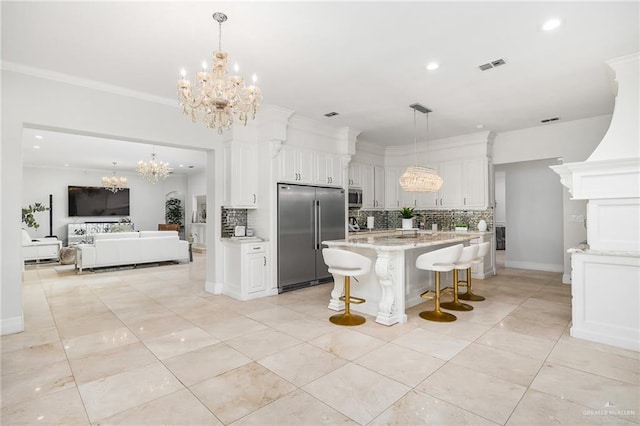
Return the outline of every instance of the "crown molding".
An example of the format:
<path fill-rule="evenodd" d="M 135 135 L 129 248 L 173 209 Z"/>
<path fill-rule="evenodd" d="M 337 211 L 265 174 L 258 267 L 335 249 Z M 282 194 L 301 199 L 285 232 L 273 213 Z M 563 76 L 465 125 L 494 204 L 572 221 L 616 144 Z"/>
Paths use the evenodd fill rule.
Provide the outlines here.
<path fill-rule="evenodd" d="M 93 80 L 87 79 L 43 69 L 6 61 L 1 61 L 0 68 L 4 71 L 8 71 L 30 76 L 59 82 L 101 91 L 117 95 L 129 97 L 141 100 L 178 108 L 180 103 L 177 100 L 154 95 L 144 92 L 137 91 L 114 85 L 108 84 Z"/>
<path fill-rule="evenodd" d="M 430 153 L 446 149 L 462 148 L 480 144 L 489 147 L 493 145 L 495 138 L 495 133 L 491 131 L 484 131 L 470 134 L 419 142 L 414 147 L 414 144 L 410 144 L 386 147 L 384 154 L 389 157 L 402 157 L 415 154 Z"/>

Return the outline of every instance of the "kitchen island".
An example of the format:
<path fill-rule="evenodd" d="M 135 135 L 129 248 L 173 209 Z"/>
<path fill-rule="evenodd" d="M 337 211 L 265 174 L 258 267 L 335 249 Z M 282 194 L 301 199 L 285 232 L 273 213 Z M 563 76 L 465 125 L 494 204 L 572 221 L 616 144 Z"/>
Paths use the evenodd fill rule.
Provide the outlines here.
<path fill-rule="evenodd" d="M 493 241 L 493 232 L 440 232 L 434 233 L 422 231 L 391 231 L 389 232 L 377 232 L 349 235 L 345 240 L 322 241 L 325 246 L 352 251 L 368 257 L 373 263 L 373 269 L 368 273 L 352 281 L 352 295 L 366 299 L 366 303 L 350 305 L 352 310 L 377 317 L 376 322 L 385 325 L 407 322 L 406 309 L 422 302 L 419 294 L 434 287 L 433 272 L 419 270 L 414 266 L 418 256 L 427 252 L 458 244 L 468 245 L 472 239 L 476 242 Z M 344 309 L 344 303 L 338 299 L 343 294 L 344 278 L 336 274 L 328 308 L 337 311 Z M 450 274 L 442 274 L 442 288 L 449 286 L 452 279 Z M 485 268 L 481 265 L 479 274 L 482 279 L 486 276 Z M 487 257 L 495 255 L 492 249 Z"/>

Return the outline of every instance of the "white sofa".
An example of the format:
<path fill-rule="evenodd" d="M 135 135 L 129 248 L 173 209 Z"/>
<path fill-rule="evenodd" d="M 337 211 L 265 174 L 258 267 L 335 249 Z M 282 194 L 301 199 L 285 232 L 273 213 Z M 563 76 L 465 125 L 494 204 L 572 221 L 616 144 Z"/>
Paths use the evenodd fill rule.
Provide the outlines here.
<path fill-rule="evenodd" d="M 82 272 L 83 268 L 91 268 L 124 265 L 130 265 L 166 261 L 180 261 L 189 262 L 189 245 L 187 241 L 180 240 L 177 231 L 142 231 L 138 232 L 105 233 L 95 234 L 93 244 L 77 244 L 76 267 Z"/>
<path fill-rule="evenodd" d="M 23 261 L 59 260 L 59 253 L 63 243 L 56 238 L 42 238 L 32 239 L 26 230 L 22 229 L 22 253 Z"/>

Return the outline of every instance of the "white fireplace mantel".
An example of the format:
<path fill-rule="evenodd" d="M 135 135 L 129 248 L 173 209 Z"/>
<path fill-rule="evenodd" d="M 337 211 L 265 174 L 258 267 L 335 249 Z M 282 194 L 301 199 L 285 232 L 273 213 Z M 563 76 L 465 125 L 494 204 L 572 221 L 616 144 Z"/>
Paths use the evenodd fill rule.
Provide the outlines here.
<path fill-rule="evenodd" d="M 550 167 L 560 175 L 562 185 L 567 187 L 573 199 L 587 200 L 587 227 L 588 247 L 570 250 L 572 254 L 572 319 L 571 336 L 574 337 L 640 351 L 640 146 L 639 133 L 640 53 L 636 53 L 606 62 L 615 73 L 618 92 L 610 127 L 600 144 L 585 162 L 569 163 Z"/>

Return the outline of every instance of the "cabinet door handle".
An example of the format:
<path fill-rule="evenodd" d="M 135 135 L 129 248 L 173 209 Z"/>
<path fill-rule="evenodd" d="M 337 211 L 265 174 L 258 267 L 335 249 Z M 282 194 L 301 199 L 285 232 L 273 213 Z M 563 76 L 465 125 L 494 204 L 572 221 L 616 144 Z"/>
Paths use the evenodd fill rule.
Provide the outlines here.
<path fill-rule="evenodd" d="M 266 256 L 262 258 L 264 259 L 263 266 L 266 266 Z"/>
<path fill-rule="evenodd" d="M 256 194 L 252 194 L 253 196 L 253 204 L 257 203 L 256 202 Z"/>
<path fill-rule="evenodd" d="M 399 207 L 399 201 L 397 201 L 397 207 Z"/>

